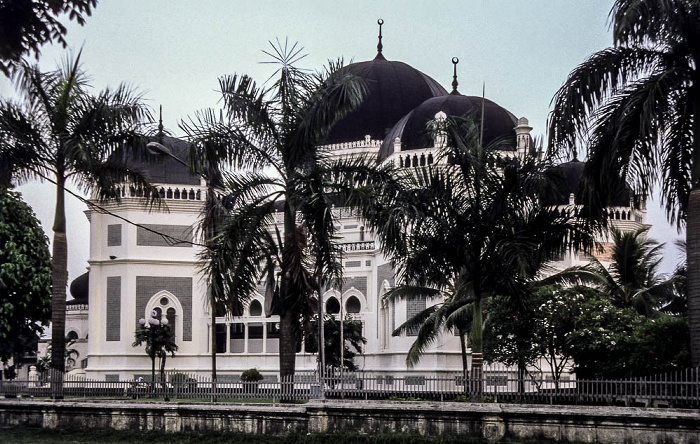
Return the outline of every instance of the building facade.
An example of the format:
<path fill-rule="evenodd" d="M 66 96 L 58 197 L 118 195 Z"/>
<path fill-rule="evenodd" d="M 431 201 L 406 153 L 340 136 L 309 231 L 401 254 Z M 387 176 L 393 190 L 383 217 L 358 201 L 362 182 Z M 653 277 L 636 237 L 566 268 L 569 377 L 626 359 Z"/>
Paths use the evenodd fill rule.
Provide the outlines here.
<path fill-rule="evenodd" d="M 90 244 L 88 296 L 87 325 L 75 332 L 88 343 L 77 370 L 94 379 L 123 380 L 149 374 L 151 364 L 142 347 L 131 347 L 139 320 L 155 310 L 168 318 L 179 348 L 174 358 L 168 360 L 167 370 L 203 375 L 211 374 L 210 345 L 211 321 L 206 286 L 200 271 L 197 227 L 206 194 L 205 183 L 171 158 L 157 165 L 143 165 L 164 201 L 167 209 L 146 209 L 141 202 L 142 190 L 125 187 L 120 202 L 103 204 L 104 212 L 96 207 L 85 212 L 90 222 Z M 334 127 L 323 149 L 335 156 L 368 154 L 403 168 L 433 164 L 444 139 L 428 134 L 425 123 L 452 115 L 471 115 L 480 120 L 483 108 L 484 144 L 504 139 L 511 155 L 523 155 L 533 148 L 528 120 L 516 116 L 488 99 L 460 95 L 456 75 L 450 93 L 430 77 L 404 63 L 385 59 L 380 43 L 376 58 L 343 68 L 365 79 L 370 92 L 363 104 Z M 392 266 L 380 251 L 372 234 L 348 208 L 336 208 L 345 274 L 344 286 L 326 291 L 323 297 L 326 312 L 349 316 L 362 322 L 366 346 L 354 362 L 360 369 L 380 373 L 437 373 L 461 371 L 460 338 L 447 331 L 426 351 L 417 366 L 407 369 L 406 354 L 413 341 L 413 331 L 401 336 L 391 336 L 395 328 L 436 301 L 422 299 L 387 301 L 382 296 L 397 284 Z M 239 317 L 216 317 L 217 371 L 221 379 L 236 377 L 251 367 L 273 377 L 279 370 L 279 318 L 266 315 L 263 283 Z M 635 208 L 629 198 L 611 209 L 611 217 L 630 230 L 644 225 L 645 208 Z M 568 199 L 554 204 L 564 207 L 577 204 L 577 188 L 583 164 L 574 160 L 562 165 L 571 187 Z M 303 346 L 297 357 L 297 370 L 313 370 L 317 366 L 315 354 L 306 353 Z M 164 141 L 178 157 L 187 155 L 183 142 L 167 137 Z M 562 268 L 582 259 L 573 254 L 562 258 L 555 266 Z M 283 223 L 281 211 L 276 222 Z"/>

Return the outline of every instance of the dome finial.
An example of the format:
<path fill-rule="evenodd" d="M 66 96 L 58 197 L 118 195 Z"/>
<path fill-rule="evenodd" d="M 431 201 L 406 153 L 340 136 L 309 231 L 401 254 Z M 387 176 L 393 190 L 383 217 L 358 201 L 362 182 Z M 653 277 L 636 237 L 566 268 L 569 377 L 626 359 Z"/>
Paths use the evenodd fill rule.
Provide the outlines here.
<path fill-rule="evenodd" d="M 458 90 L 457 89 L 458 85 L 457 74 L 457 64 L 459 63 L 459 59 L 457 57 L 453 57 L 452 60 L 453 65 L 454 69 L 453 74 L 452 88 L 453 86 L 452 94 L 459 94 Z"/>
<path fill-rule="evenodd" d="M 162 119 L 162 103 L 159 108 L 159 116 L 158 135 L 157 133 L 158 138 L 162 141 L 164 134 L 164 129 Z"/>
<path fill-rule="evenodd" d="M 376 59 L 384 59 L 384 57 L 382 54 L 383 47 L 382 42 L 382 25 L 384 24 L 384 20 L 380 18 L 376 21 L 379 26 L 379 33 L 378 37 L 377 54 Z"/>

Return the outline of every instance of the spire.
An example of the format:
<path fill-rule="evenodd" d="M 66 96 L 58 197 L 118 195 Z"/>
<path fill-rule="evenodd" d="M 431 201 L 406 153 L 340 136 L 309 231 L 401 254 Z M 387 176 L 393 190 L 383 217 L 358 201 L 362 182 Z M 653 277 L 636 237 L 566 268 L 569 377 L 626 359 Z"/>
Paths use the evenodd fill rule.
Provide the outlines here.
<path fill-rule="evenodd" d="M 577 157 L 577 150 L 576 146 L 573 146 L 572 153 L 573 151 L 573 157 L 572 162 L 579 162 L 579 159 Z"/>
<path fill-rule="evenodd" d="M 452 57 L 452 62 L 454 66 L 453 78 L 452 85 L 453 89 L 451 93 L 452 94 L 459 94 L 458 90 L 457 89 L 458 85 L 457 74 L 457 64 L 459 63 L 459 59 L 456 57 Z"/>
<path fill-rule="evenodd" d="M 159 120 L 158 131 L 157 136 L 161 142 L 162 142 L 164 134 L 164 129 L 162 119 L 162 103 L 159 108 Z"/>
<path fill-rule="evenodd" d="M 383 48 L 382 41 L 382 25 L 384 24 L 384 20 L 380 18 L 377 22 L 379 26 L 378 44 L 377 47 L 377 55 L 374 59 L 384 60 L 386 60 L 385 59 L 382 53 Z"/>

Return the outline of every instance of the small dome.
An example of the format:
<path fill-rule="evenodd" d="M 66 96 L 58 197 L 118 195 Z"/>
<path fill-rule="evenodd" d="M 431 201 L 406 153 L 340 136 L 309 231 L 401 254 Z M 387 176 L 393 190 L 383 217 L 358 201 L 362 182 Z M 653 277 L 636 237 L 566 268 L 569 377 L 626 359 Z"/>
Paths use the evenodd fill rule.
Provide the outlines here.
<path fill-rule="evenodd" d="M 584 193 L 585 189 L 583 176 L 586 163 L 575 159 L 574 160 L 557 165 L 552 168 L 561 173 L 561 182 L 555 191 L 555 195 L 544 200 L 547 205 L 569 205 L 570 194 L 574 194 L 574 202 L 579 205 L 584 203 Z M 609 201 L 609 206 L 614 206 L 629 207 L 632 194 L 632 190 L 627 186 L 617 192 L 610 190 Z"/>
<path fill-rule="evenodd" d="M 474 118 L 478 124 L 481 120 L 482 101 L 484 109 L 484 146 L 497 141 L 504 141 L 509 150 L 515 150 L 515 135 L 514 128 L 518 122 L 514 115 L 494 102 L 474 96 L 465 96 L 454 92 L 448 95 L 428 99 L 403 117 L 391 130 L 386 137 L 379 152 L 379 160 L 383 160 L 394 152 L 394 140 L 398 137 L 401 142 L 401 150 L 405 151 L 429 147 L 433 146 L 432 136 L 427 128 L 428 122 L 434 120 L 440 111 L 448 116 L 466 116 Z"/>
<path fill-rule="evenodd" d="M 73 280 L 70 286 L 70 293 L 74 299 L 67 302 L 67 305 L 71 305 L 88 304 L 89 298 L 89 272 L 86 272 Z"/>
<path fill-rule="evenodd" d="M 446 90 L 433 79 L 420 71 L 402 62 L 386 60 L 380 53 L 374 60 L 356 63 L 346 66 L 343 70 L 363 78 L 366 82 L 369 91 L 367 96 L 358 109 L 349 114 L 339 121 L 331 130 L 327 139 L 327 144 L 349 142 L 362 140 L 369 134 L 373 140 L 382 140 L 395 123 L 411 110 L 429 98 L 448 94 Z"/>

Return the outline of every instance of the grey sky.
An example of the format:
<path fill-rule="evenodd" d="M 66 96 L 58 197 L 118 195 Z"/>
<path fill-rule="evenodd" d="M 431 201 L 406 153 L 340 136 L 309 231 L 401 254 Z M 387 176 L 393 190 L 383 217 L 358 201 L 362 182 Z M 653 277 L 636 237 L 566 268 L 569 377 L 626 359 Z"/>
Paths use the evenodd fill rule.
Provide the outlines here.
<path fill-rule="evenodd" d="M 165 127 L 175 135 L 182 135 L 177 123 L 199 109 L 218 106 L 217 79 L 224 74 L 247 73 L 263 83 L 275 68 L 258 62 L 269 60 L 260 50 L 269 48 L 268 40 L 289 38 L 290 42 L 299 41 L 309 55 L 300 63 L 304 67 L 317 70 L 329 59 L 344 58 L 346 62 L 370 60 L 376 53 L 378 18 L 384 18 L 383 36 L 384 54 L 387 59 L 403 61 L 431 76 L 449 90 L 452 77 L 451 57 L 459 57 L 459 89 L 463 94 L 480 95 L 483 82 L 486 86 L 486 96 L 520 117 L 527 117 L 534 128 L 533 135 L 544 135 L 551 99 L 570 71 L 588 56 L 612 43 L 607 20 L 612 0 L 512 0 L 412 1 L 360 0 L 355 2 L 262 0 L 254 1 L 102 0 L 82 28 L 70 22 L 67 39 L 75 50 L 83 47 L 82 61 L 96 91 L 125 81 L 136 87 L 154 110 L 163 105 Z M 84 271 L 88 255 L 88 224 L 81 212 L 85 207 L 69 198 L 69 271 L 71 280 Z M 25 198 L 35 209 L 49 234 L 53 209 L 53 191 L 50 186 L 37 184 L 22 187 Z M 668 242 L 676 237 L 676 230 L 665 223 L 663 213 L 655 202 L 649 205 L 649 222 L 655 224 L 651 237 Z M 40 63 L 44 69 L 52 69 L 65 55 L 61 47 L 43 47 Z M 667 249 L 663 271 L 671 272 L 678 261 L 675 249 Z M 0 78 L 0 96 L 9 97 L 13 90 L 9 81 Z"/>

